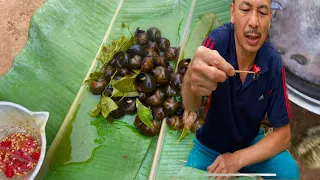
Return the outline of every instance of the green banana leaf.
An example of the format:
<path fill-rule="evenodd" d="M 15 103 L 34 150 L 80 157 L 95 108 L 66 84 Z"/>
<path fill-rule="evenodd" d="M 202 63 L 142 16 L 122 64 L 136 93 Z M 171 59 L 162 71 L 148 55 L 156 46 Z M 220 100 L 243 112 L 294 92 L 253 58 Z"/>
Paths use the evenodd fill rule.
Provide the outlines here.
<path fill-rule="evenodd" d="M 51 114 L 46 127 L 47 144 L 49 148 L 65 117 L 94 58 L 119 2 L 116 0 L 48 0 L 34 15 L 31 21 L 28 40 L 25 47 L 15 59 L 13 67 L 8 73 L 0 78 L 0 100 L 13 102 L 24 106 L 33 111 L 47 111 Z"/>
<path fill-rule="evenodd" d="M 203 179 L 203 172 L 199 177 L 199 170 L 194 176 L 190 175 L 193 173 L 186 173 L 183 161 L 186 161 L 188 157 L 190 151 L 193 146 L 193 142 L 192 141 L 195 136 L 194 133 L 191 133 L 186 136 L 179 142 L 178 141 L 181 133 L 168 128 L 166 129 L 165 138 L 161 152 L 159 163 L 157 170 L 156 179 L 171 179 L 178 178 L 177 176 L 180 172 L 180 178 Z M 196 49 L 202 42 L 209 32 L 222 24 L 230 21 L 229 6 L 230 1 L 221 1 L 217 0 L 213 2 L 209 0 L 204 0 L 202 1 L 197 1 L 194 13 L 192 22 L 193 26 L 189 36 L 188 42 L 184 50 L 184 57 L 193 57 Z M 180 171 L 184 172 L 181 175 Z M 209 13 L 215 13 L 213 14 L 207 14 Z"/>
<path fill-rule="evenodd" d="M 25 48 L 16 58 L 14 66 L 9 73 L 4 76 L 0 77 L 0 100 L 15 102 L 24 106 L 33 111 L 50 111 L 50 116 L 46 129 L 48 147 L 50 147 L 90 67 L 119 4 L 123 1 L 110 0 L 93 1 L 75 0 L 49 0 L 33 17 L 30 25 L 29 38 Z M 150 171 L 157 138 L 143 137 L 132 125 L 134 117 L 128 116 L 111 124 L 101 117 L 93 118 L 87 115 L 100 98 L 92 95 L 86 90 L 77 105 L 77 109 L 67 125 L 61 141 L 58 146 L 56 151 L 48 155 L 54 157 L 49 166 L 45 179 L 102 179 L 107 177 L 111 179 L 147 179 Z M 136 28 L 146 29 L 152 26 L 159 27 L 163 35 L 170 40 L 172 46 L 179 46 L 182 40 L 192 0 L 171 0 L 163 1 L 151 0 L 145 1 L 125 0 L 107 39 L 106 44 L 123 35 L 129 38 Z M 202 40 L 207 31 L 203 33 L 196 25 L 203 14 L 214 12 L 222 22 L 227 21 L 229 13 L 225 7 L 220 7 L 228 3 L 224 0 L 208 1 L 197 1 L 197 3 L 190 29 L 202 32 L 198 35 L 190 36 L 188 43 L 190 50 L 184 55 L 191 58 L 194 48 L 199 45 L 197 41 Z"/>
<path fill-rule="evenodd" d="M 157 142 L 157 138 L 159 137 L 155 137 L 152 142 L 142 163 L 138 173 L 135 178 L 135 180 L 147 180 L 149 176 L 152 166 L 154 156 L 155 150 L 156 152 Z"/>
<path fill-rule="evenodd" d="M 184 166 L 186 160 L 187 160 L 189 153 L 193 146 L 193 142 L 194 134 L 192 133 L 186 136 L 183 140 L 178 143 L 179 135 L 180 137 L 181 132 L 179 131 L 174 130 L 168 127 L 166 130 L 165 135 L 165 140 L 164 140 L 158 167 L 157 172 L 156 179 L 173 179 L 179 172 Z"/>
<path fill-rule="evenodd" d="M 49 170 L 45 177 L 46 179 L 65 178 L 77 179 L 80 178 L 87 179 L 91 174 L 95 174 L 95 178 L 110 177 L 110 179 L 132 179 L 136 177 L 142 179 L 147 177 L 150 170 L 152 156 L 154 151 L 152 149 L 149 155 L 145 156 L 149 147 L 151 142 L 151 138 L 145 137 L 133 131 L 128 127 L 132 128 L 134 117 L 128 116 L 112 124 L 108 124 L 105 120 L 101 119 L 97 122 L 87 114 L 90 112 L 89 106 L 94 107 L 98 100 L 91 101 L 95 96 L 86 91 L 79 103 L 80 109 L 73 115 L 74 119 L 67 125 L 68 129 L 59 143 L 56 151 L 52 154 L 47 154 L 52 157 L 53 161 L 49 164 Z M 132 3 L 135 1 L 125 1 L 111 30 L 111 35 L 106 43 L 111 43 L 112 40 L 117 39 L 124 35 L 128 37 L 134 32 L 137 27 L 144 29 L 154 26 L 159 27 L 163 35 L 170 40 L 172 46 L 179 46 L 180 33 L 178 29 L 184 29 L 183 19 L 187 19 L 187 14 L 188 10 L 183 11 L 183 5 L 187 8 L 191 6 L 186 2 L 183 4 L 172 4 L 168 2 L 156 2 L 146 5 L 142 3 Z M 99 134 L 101 127 L 108 129 L 114 133 L 103 135 Z M 141 14 L 140 7 L 145 6 L 146 10 Z M 79 138 L 85 130 L 86 136 L 83 138 Z M 95 122 L 96 130 L 89 125 Z M 98 132 L 98 136 L 102 136 L 102 138 L 97 138 L 95 132 Z M 105 169 L 114 169 L 110 171 L 105 171 Z M 118 152 L 118 157 L 117 155 L 111 152 Z M 126 122 L 119 125 L 118 122 Z M 147 163 L 142 164 L 143 159 Z M 138 173 L 141 165 L 141 173 Z M 137 16 L 127 16 L 133 14 Z M 123 26 L 128 27 L 128 31 Z M 105 162 L 111 162 L 107 165 Z M 148 7 L 150 9 L 148 15 Z M 146 170 L 143 171 L 144 166 Z"/>
<path fill-rule="evenodd" d="M 87 114 L 100 99 L 85 91 L 82 101 L 77 110 L 63 138 L 56 151 L 50 164 L 49 170 L 44 179 L 88 179 L 89 177 L 95 179 L 102 179 L 106 177 L 113 179 L 133 179 L 136 175 L 147 151 L 151 143 L 152 139 L 141 135 L 132 125 L 133 116 L 127 116 L 121 120 L 110 123 L 108 122 L 101 116 L 94 118 Z"/>

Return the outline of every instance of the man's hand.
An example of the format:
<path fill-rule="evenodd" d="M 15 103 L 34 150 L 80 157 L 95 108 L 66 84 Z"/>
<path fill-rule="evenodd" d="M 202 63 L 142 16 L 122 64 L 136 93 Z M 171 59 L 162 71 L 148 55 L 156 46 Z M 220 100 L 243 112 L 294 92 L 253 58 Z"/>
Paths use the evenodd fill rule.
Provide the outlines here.
<path fill-rule="evenodd" d="M 237 173 L 242 167 L 238 155 L 234 153 L 226 153 L 217 157 L 213 164 L 211 165 L 207 168 L 209 174 L 210 173 Z M 228 179 L 231 177 L 224 177 L 220 176 L 222 177 L 218 177 L 215 179 Z"/>
<path fill-rule="evenodd" d="M 228 76 L 234 76 L 234 70 L 233 66 L 226 61 L 218 52 L 219 51 L 209 49 L 201 45 L 197 50 L 188 70 L 187 74 L 189 82 L 191 87 L 191 91 L 195 94 L 199 96 L 209 96 L 212 91 L 216 90 L 217 86 L 219 82 L 224 82 Z"/>

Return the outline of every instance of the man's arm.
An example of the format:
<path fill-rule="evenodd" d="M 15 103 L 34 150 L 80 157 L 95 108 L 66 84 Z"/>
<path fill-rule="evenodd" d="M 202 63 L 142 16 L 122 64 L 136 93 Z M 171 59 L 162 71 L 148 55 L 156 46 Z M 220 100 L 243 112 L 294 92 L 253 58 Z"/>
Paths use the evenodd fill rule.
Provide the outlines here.
<path fill-rule="evenodd" d="M 187 71 L 185 76 L 184 76 L 182 85 L 181 92 L 183 104 L 186 110 L 192 111 L 196 111 L 200 108 L 201 104 L 202 97 L 194 94 L 191 89 L 190 76 L 190 71 Z"/>
<path fill-rule="evenodd" d="M 217 42 L 224 41 L 227 33 L 223 31 L 222 39 L 218 32 L 211 33 L 210 37 L 206 38 L 203 42 L 202 46 L 197 49 L 193 58 L 183 79 L 182 88 L 181 87 L 182 102 L 186 110 L 191 111 L 196 111 L 200 108 L 202 100 L 202 96 L 208 96 L 216 89 L 219 82 L 224 82 L 227 78 L 227 76 L 234 76 L 234 69 L 219 53 L 216 49 L 220 49 Z M 216 43 L 211 39 L 213 38 L 215 39 Z"/>
<path fill-rule="evenodd" d="M 290 125 L 288 124 L 280 128 L 275 128 L 274 131 L 269 134 L 263 138 L 257 143 L 254 145 L 244 149 L 235 152 L 235 154 L 239 157 L 239 161 L 240 167 L 243 167 L 258 163 L 266 160 L 271 158 L 287 148 L 289 144 L 290 140 Z"/>
<path fill-rule="evenodd" d="M 201 45 L 197 50 L 193 59 L 188 68 L 184 78 L 181 91 L 183 104 L 186 110 L 191 111 L 196 111 L 201 105 L 201 100 L 202 96 L 209 96 L 212 92 L 216 90 L 219 82 L 224 82 L 227 78 L 227 76 L 234 76 L 234 70 L 233 66 L 226 61 L 216 50 L 212 50 Z"/>

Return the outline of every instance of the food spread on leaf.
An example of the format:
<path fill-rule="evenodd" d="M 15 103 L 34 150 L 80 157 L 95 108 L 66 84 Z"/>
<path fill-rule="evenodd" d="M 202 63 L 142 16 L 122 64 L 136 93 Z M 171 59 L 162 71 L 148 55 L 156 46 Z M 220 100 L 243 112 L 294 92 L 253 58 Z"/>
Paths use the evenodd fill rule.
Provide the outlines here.
<path fill-rule="evenodd" d="M 261 69 L 262 68 L 258 67 L 255 63 L 252 67 L 254 73 L 253 78 L 254 80 L 258 79 L 261 73 Z"/>
<path fill-rule="evenodd" d="M 133 119 L 133 124 L 143 135 L 152 136 L 159 134 L 162 120 L 166 118 L 168 126 L 176 130 L 182 130 L 184 127 L 185 118 L 194 119 L 189 121 L 188 128 L 190 129 L 195 121 L 196 116 L 188 117 L 183 115 L 185 111 L 181 101 L 181 95 L 180 91 L 183 79 L 191 59 L 187 58 L 177 62 L 180 49 L 179 47 L 171 47 L 170 41 L 161 35 L 161 31 L 155 27 L 151 27 L 145 31 L 139 28 L 136 29 L 134 36 L 127 40 L 124 36 L 117 40 L 113 40 L 112 44 L 104 46 L 98 57 L 100 64 L 100 69 L 90 74 L 90 79 L 86 81 L 89 83 L 90 91 L 95 95 L 101 95 L 100 100 L 96 107 L 91 111 L 90 115 L 95 117 L 102 113 L 103 118 L 115 120 L 120 119 L 127 114 L 130 115 L 137 115 Z M 172 70 L 177 66 L 177 71 Z"/>
<path fill-rule="evenodd" d="M 34 137 L 29 134 L 21 133 L 15 133 L 6 137 L 0 141 L 0 167 L 4 173 L 7 178 L 11 178 L 15 175 L 18 176 L 22 176 L 26 174 L 35 167 L 40 157 L 40 147 Z"/>

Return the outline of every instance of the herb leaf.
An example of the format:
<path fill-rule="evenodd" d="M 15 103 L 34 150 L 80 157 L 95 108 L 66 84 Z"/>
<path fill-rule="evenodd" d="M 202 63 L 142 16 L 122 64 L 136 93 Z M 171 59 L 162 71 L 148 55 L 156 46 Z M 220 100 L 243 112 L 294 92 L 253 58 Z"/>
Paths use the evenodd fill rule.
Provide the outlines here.
<path fill-rule="evenodd" d="M 125 51 L 132 45 L 134 41 L 133 37 L 129 38 L 131 39 L 126 39 L 125 35 L 120 37 L 122 38 L 115 40 L 114 39 L 110 45 L 104 45 L 102 49 L 97 58 L 97 59 L 102 61 L 104 63 L 102 64 L 107 64 L 114 56 L 114 55 L 120 51 Z"/>
<path fill-rule="evenodd" d="M 86 79 L 84 83 L 91 83 L 91 81 L 95 80 L 104 75 L 102 74 L 104 73 L 98 72 L 93 72 L 93 74 L 92 72 L 87 80 Z"/>
<path fill-rule="evenodd" d="M 104 118 L 107 118 L 110 113 L 115 110 L 119 108 L 118 107 L 116 103 L 110 98 L 106 96 L 102 96 L 101 99 L 101 104 L 100 102 L 101 106 L 102 114 Z"/>
<path fill-rule="evenodd" d="M 132 35 L 131 38 L 125 42 L 126 43 L 122 46 L 121 51 L 122 51 L 126 52 L 134 43 L 134 38 Z"/>
<path fill-rule="evenodd" d="M 99 101 L 99 102 L 96 106 L 89 114 L 91 117 L 95 117 L 99 115 L 101 111 L 101 101 Z"/>
<path fill-rule="evenodd" d="M 114 88 L 113 88 L 112 97 L 135 97 L 139 96 L 139 92 L 135 91 L 127 92 L 120 92 L 118 89 Z"/>
<path fill-rule="evenodd" d="M 131 70 L 137 74 L 140 74 L 141 71 L 139 70 Z"/>
<path fill-rule="evenodd" d="M 187 135 L 190 133 L 190 130 L 184 127 L 180 137 L 178 141 L 179 142 Z"/>
<path fill-rule="evenodd" d="M 135 79 L 137 75 L 136 74 L 132 76 L 126 76 L 117 81 L 112 83 L 113 88 L 115 88 L 120 91 L 123 92 L 129 92 L 136 91 L 135 84 Z"/>
<path fill-rule="evenodd" d="M 102 72 L 95 72 L 91 73 L 89 77 L 91 78 L 89 79 L 95 79 L 100 77 L 104 75 L 103 74 Z"/>
<path fill-rule="evenodd" d="M 151 109 L 150 109 L 146 107 L 140 102 L 138 98 L 136 98 L 136 102 L 137 112 L 138 116 L 142 122 L 146 125 L 150 127 L 152 127 L 151 121 L 153 117 L 152 118 L 152 113 Z"/>

